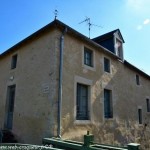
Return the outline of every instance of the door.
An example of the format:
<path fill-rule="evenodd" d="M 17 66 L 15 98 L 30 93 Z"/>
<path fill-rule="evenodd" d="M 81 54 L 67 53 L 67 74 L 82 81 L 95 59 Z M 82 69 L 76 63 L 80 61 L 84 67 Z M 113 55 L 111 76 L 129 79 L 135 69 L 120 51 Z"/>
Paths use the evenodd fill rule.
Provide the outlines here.
<path fill-rule="evenodd" d="M 16 85 L 11 85 L 13 86 L 9 86 L 7 90 L 7 95 L 6 108 L 6 112 L 5 125 L 4 125 L 6 129 L 12 129 L 13 123 L 13 117 L 14 107 L 15 97 L 15 93 Z"/>

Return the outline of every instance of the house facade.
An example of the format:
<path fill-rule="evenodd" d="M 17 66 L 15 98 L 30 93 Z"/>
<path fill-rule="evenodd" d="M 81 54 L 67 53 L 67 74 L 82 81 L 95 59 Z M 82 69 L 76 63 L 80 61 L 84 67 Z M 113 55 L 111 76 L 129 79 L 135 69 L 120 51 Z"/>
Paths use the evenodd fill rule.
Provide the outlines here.
<path fill-rule="evenodd" d="M 117 145 L 126 145 L 127 143 L 134 142 L 142 143 L 148 147 L 149 142 L 150 101 L 150 76 L 146 74 L 125 60 L 123 54 L 123 46 L 124 40 L 119 29 L 113 31 L 101 36 L 91 39 L 86 37 L 58 20 L 54 20 L 53 22 L 33 34 L 0 55 L 0 68 L 1 72 L 0 77 L 0 116 L 1 128 L 11 130 L 22 143 L 40 144 L 44 137 L 60 136 L 65 139 L 81 140 L 83 136 L 88 130 L 95 135 L 95 141 L 101 143 Z"/>

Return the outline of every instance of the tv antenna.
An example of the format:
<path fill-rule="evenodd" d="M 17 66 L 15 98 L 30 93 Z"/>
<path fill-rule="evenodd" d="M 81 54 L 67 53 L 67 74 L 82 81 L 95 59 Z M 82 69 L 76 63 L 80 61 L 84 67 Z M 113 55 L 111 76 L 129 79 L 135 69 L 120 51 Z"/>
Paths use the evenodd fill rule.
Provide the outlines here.
<path fill-rule="evenodd" d="M 99 26 L 92 23 L 91 22 L 89 17 L 85 17 L 87 18 L 78 24 L 82 24 L 81 23 L 87 22 L 87 23 L 89 27 L 89 39 L 90 37 L 91 26 L 95 26 L 103 28 L 101 27 L 103 26 Z"/>
<path fill-rule="evenodd" d="M 58 14 L 58 10 L 56 8 L 54 12 L 55 18 L 56 21 Z"/>

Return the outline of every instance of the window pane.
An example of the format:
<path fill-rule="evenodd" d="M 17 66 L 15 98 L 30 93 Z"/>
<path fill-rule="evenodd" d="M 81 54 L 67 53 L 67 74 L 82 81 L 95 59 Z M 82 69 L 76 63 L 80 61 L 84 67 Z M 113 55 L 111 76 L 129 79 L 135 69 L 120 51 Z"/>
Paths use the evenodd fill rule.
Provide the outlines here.
<path fill-rule="evenodd" d="M 106 58 L 104 58 L 104 71 L 109 72 L 110 72 L 110 60 Z"/>
<path fill-rule="evenodd" d="M 139 124 L 142 124 L 142 109 L 138 109 L 138 112 Z"/>
<path fill-rule="evenodd" d="M 148 99 L 146 99 L 147 111 L 148 112 L 150 112 L 150 100 Z"/>
<path fill-rule="evenodd" d="M 93 66 L 93 55 L 92 51 L 86 48 L 84 50 L 84 64 L 88 65 L 89 66 Z"/>
<path fill-rule="evenodd" d="M 112 104 L 111 91 L 106 89 L 104 89 L 104 112 L 105 118 L 112 118 L 113 116 L 113 111 Z"/>
<path fill-rule="evenodd" d="M 122 57 L 122 50 L 123 52 L 122 47 L 122 42 L 120 40 L 116 39 L 116 42 L 117 54 L 121 59 Z"/>
<path fill-rule="evenodd" d="M 78 83 L 77 86 L 77 108 L 76 112 L 77 114 L 76 119 L 79 120 L 87 120 L 89 119 L 88 110 L 88 87 L 87 85 L 83 85 Z"/>
<path fill-rule="evenodd" d="M 9 112 L 13 112 L 14 108 L 15 92 L 15 85 L 11 86 L 9 88 L 9 109 L 8 107 L 9 111 Z"/>
<path fill-rule="evenodd" d="M 12 56 L 11 66 L 11 70 L 12 69 L 16 68 L 17 64 L 17 55 L 13 55 L 15 56 Z"/>
<path fill-rule="evenodd" d="M 136 75 L 136 84 L 139 85 L 140 85 L 139 76 L 140 75 Z"/>

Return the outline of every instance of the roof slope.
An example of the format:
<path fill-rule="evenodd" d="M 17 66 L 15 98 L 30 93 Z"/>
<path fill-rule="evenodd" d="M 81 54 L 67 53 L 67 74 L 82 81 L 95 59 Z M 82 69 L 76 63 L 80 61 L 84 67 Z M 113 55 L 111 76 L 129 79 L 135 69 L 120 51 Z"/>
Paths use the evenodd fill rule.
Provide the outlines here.
<path fill-rule="evenodd" d="M 0 55 L 0 58 L 14 51 L 19 47 L 32 39 L 37 36 L 43 33 L 48 31 L 49 30 L 53 28 L 57 28 L 61 30 L 62 32 L 66 29 L 64 28 L 67 28 L 67 33 L 72 35 L 93 45 L 97 47 L 101 48 L 101 50 L 102 50 L 109 55 L 111 55 L 113 57 L 119 58 L 118 57 L 102 46 L 90 39 L 86 36 L 80 33 L 67 25 L 60 21 L 56 19 L 55 20 L 45 26 L 29 36 L 18 43 L 7 50 Z"/>
<path fill-rule="evenodd" d="M 46 32 L 50 29 L 51 29 L 55 27 L 61 30 L 62 31 L 64 31 L 65 28 L 67 28 L 67 33 L 68 33 L 74 36 L 79 39 L 89 43 L 98 48 L 105 53 L 110 56 L 117 59 L 121 59 L 113 53 L 111 52 L 107 49 L 95 42 L 94 40 L 99 39 L 106 39 L 104 38 L 109 37 L 113 35 L 116 31 L 119 31 L 119 33 L 122 38 L 123 40 L 123 38 L 119 29 L 117 29 L 103 35 L 97 37 L 93 39 L 89 39 L 88 37 L 80 33 L 67 25 L 60 21 L 56 19 L 50 23 L 37 31 L 26 38 L 18 43 L 1 54 L 0 53 L 0 58 L 1 58 L 15 51 L 16 49 L 32 39 L 38 35 L 42 34 L 42 33 Z M 125 65 L 131 69 L 132 69 L 143 75 L 147 78 L 150 79 L 150 76 L 142 71 L 125 60 L 123 63 Z M 124 40 L 123 41 L 124 43 Z"/>
<path fill-rule="evenodd" d="M 107 39 L 113 36 L 114 34 L 114 33 L 118 32 L 118 33 L 122 39 L 123 43 L 125 42 L 121 33 L 119 29 L 114 30 L 112 31 L 97 37 L 92 39 L 94 41 L 98 41 L 96 40 L 101 41 L 102 41 Z"/>

